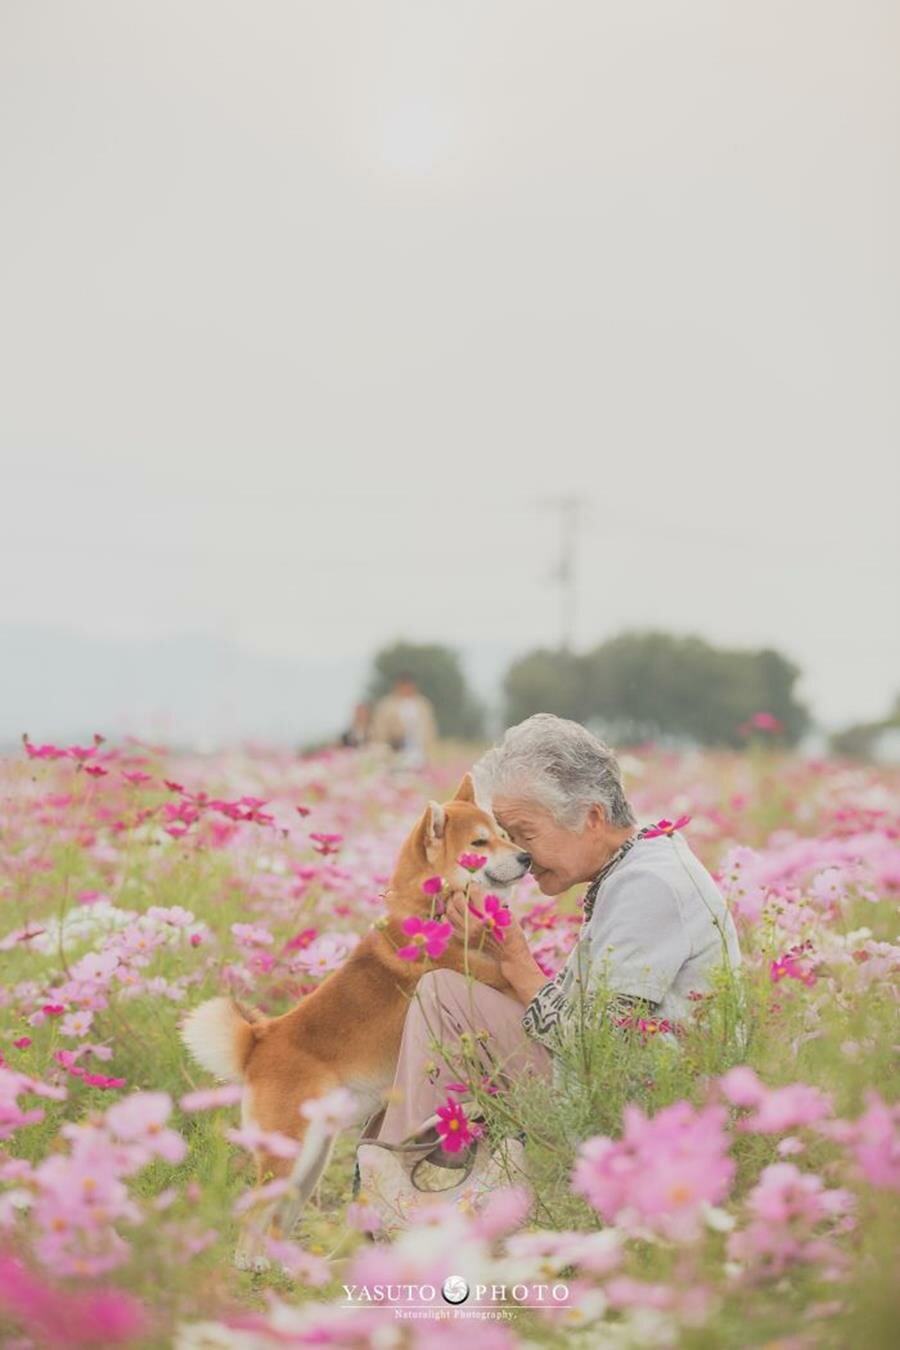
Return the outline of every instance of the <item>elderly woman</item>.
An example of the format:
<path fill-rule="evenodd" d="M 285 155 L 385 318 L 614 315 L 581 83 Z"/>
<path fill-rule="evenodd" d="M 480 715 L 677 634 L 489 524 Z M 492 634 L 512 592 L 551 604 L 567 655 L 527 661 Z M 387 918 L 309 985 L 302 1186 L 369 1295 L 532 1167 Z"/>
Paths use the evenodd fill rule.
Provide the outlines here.
<path fill-rule="evenodd" d="M 674 1022 L 690 1014 L 690 995 L 707 991 L 718 966 L 736 967 L 741 962 L 736 932 L 717 884 L 680 834 L 651 827 L 639 828 L 623 789 L 619 764 L 610 749 L 577 723 L 540 713 L 511 728 L 473 769 L 480 804 L 489 807 L 512 841 L 531 856 L 530 869 L 544 895 L 555 896 L 588 882 L 578 940 L 558 976 L 550 981 L 535 961 L 519 922 L 512 916 L 496 949 L 513 997 L 445 968 L 425 974 L 407 1011 L 393 1090 L 376 1139 L 395 1145 L 417 1130 L 447 1100 L 448 1084 L 459 1078 L 459 1069 L 435 1057 L 434 1039 L 453 1054 L 464 1032 L 472 1033 L 486 1071 L 500 1068 L 507 1077 L 530 1070 L 550 1079 L 563 1036 L 583 995 L 600 988 L 622 1005 Z M 464 928 L 466 899 L 458 893 L 448 903 L 447 916 L 458 932 Z"/>

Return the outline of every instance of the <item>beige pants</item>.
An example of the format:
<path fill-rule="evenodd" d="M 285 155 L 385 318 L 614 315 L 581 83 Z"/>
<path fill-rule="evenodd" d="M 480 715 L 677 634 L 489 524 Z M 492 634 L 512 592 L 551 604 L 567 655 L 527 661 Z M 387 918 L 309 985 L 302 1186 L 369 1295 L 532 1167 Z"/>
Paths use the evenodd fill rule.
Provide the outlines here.
<path fill-rule="evenodd" d="M 436 969 L 422 976 L 406 1013 L 395 1078 L 376 1138 L 393 1145 L 401 1142 L 422 1125 L 448 1099 L 465 1102 L 468 1093 L 448 1093 L 447 1085 L 479 1078 L 482 1073 L 489 1074 L 502 1090 L 503 1081 L 530 1072 L 550 1080 L 553 1060 L 545 1047 L 529 1038 L 520 1024 L 525 1009 L 517 1000 L 451 969 Z M 464 1064 L 459 1039 L 467 1031 L 473 1036 L 473 1050 Z M 477 1038 L 477 1032 L 487 1033 L 484 1039 Z"/>

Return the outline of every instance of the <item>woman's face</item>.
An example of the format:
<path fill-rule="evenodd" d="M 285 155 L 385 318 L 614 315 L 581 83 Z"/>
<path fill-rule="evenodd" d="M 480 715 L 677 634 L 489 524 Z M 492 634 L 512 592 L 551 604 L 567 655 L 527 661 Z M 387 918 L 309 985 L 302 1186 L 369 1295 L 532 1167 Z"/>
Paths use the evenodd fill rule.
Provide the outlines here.
<path fill-rule="evenodd" d="M 592 806 L 583 825 L 578 831 L 562 826 L 544 807 L 532 801 L 501 797 L 494 798 L 492 806 L 494 817 L 515 845 L 531 854 L 532 864 L 530 869 L 543 893 L 547 895 L 557 895 L 593 876 L 602 864 L 606 852 L 605 839 L 607 829 L 602 809 Z"/>

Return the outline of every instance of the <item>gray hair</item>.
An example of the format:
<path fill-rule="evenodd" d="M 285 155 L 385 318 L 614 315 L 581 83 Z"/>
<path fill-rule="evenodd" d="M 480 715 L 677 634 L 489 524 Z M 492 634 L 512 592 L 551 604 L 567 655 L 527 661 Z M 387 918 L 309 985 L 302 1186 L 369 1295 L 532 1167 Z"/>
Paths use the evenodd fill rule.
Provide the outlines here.
<path fill-rule="evenodd" d="M 620 767 L 613 751 L 577 722 L 540 712 L 508 729 L 499 743 L 483 755 L 472 770 L 479 801 L 487 807 L 496 795 L 509 795 L 535 801 L 546 808 L 560 824 L 573 829 L 581 828 L 590 806 L 598 804 L 604 808 L 608 823 L 622 827 L 636 824 L 636 817 L 624 793 Z"/>

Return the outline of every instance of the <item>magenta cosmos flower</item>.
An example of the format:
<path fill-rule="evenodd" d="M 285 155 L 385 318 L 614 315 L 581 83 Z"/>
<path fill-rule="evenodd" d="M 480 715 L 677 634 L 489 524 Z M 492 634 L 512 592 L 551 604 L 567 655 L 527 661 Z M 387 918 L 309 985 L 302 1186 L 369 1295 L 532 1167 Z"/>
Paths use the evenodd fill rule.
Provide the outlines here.
<path fill-rule="evenodd" d="M 663 819 L 658 822 L 646 832 L 645 838 L 653 838 L 663 835 L 670 836 L 677 830 L 681 829 L 690 822 L 691 818 L 689 815 L 682 815 L 678 820 L 673 823 L 667 819 Z"/>
<path fill-rule="evenodd" d="M 397 956 L 404 960 L 417 962 L 424 954 L 434 960 L 438 959 L 444 952 L 454 931 L 449 923 L 428 919 L 424 920 L 412 914 L 403 920 L 401 926 L 404 933 L 413 940 L 409 943 L 397 949 Z"/>
<path fill-rule="evenodd" d="M 311 832 L 310 838 L 315 841 L 313 845 L 314 850 L 325 857 L 336 854 L 339 850 L 343 841 L 343 835 L 337 833 Z"/>
<path fill-rule="evenodd" d="M 447 1102 L 436 1110 L 439 1119 L 436 1129 L 441 1138 L 442 1149 L 449 1153 L 456 1153 L 479 1137 L 482 1132 L 481 1126 L 469 1121 L 461 1104 L 448 1098 Z"/>
<path fill-rule="evenodd" d="M 457 864 L 471 873 L 477 872 L 484 866 L 487 861 L 487 855 L 483 855 L 474 853 L 463 853 L 457 857 Z"/>
<path fill-rule="evenodd" d="M 511 916 L 508 910 L 494 894 L 488 894 L 483 897 L 484 912 L 480 911 L 470 900 L 467 907 L 484 925 L 487 930 L 500 942 L 504 941 L 502 929 L 511 923 Z"/>

